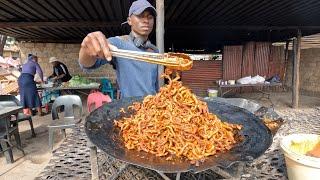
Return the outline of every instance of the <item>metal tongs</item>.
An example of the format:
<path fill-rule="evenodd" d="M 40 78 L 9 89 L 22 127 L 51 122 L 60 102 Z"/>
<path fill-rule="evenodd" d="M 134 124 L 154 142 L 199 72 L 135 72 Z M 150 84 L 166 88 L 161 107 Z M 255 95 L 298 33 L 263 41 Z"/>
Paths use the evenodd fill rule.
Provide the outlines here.
<path fill-rule="evenodd" d="M 116 48 L 110 48 L 112 55 L 112 56 L 126 58 L 156 64 L 163 65 L 169 68 L 184 71 L 184 70 L 188 70 L 192 68 L 193 62 L 190 57 L 186 54 L 180 53 L 164 53 L 164 54 L 148 52 L 142 52 L 136 51 L 124 50 Z"/>

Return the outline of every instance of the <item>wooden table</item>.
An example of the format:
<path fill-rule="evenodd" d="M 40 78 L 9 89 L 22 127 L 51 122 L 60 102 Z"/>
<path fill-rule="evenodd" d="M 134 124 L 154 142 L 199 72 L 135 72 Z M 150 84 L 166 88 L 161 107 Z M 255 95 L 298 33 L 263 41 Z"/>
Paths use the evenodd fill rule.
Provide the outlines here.
<path fill-rule="evenodd" d="M 1 107 L 0 110 L 0 120 L 1 120 L 9 116 L 13 115 L 17 113 L 24 108 L 21 106 L 14 106 L 12 107 Z"/>
<path fill-rule="evenodd" d="M 1 125 L 2 123 L 8 126 L 10 126 L 10 123 L 9 125 L 11 119 L 11 115 L 15 115 L 24 108 L 21 106 L 14 106 L 12 107 L 1 107 L 0 110 L 0 121 Z M 14 162 L 12 150 L 10 149 L 4 152 L 6 159 L 7 163 L 12 163 Z M 7 143 L 2 141 L 1 143 L 1 147 L 4 149 L 7 149 L 8 147 Z M 9 136 L 8 138 L 10 138 Z"/>
<path fill-rule="evenodd" d="M 78 90 L 93 89 L 98 89 L 100 85 L 97 85 L 93 86 L 88 86 L 72 87 L 65 87 L 61 86 L 53 87 L 39 87 L 36 89 L 40 89 L 53 90 Z"/>
<path fill-rule="evenodd" d="M 89 86 L 73 87 L 65 87 L 61 86 L 53 87 L 38 87 L 37 90 L 41 90 L 54 91 L 58 90 L 65 91 L 69 94 L 70 94 L 69 91 L 72 90 L 76 91 L 83 94 L 87 95 L 89 94 L 84 93 L 83 90 L 87 90 L 98 89 L 100 88 L 100 85 L 97 85 L 93 86 Z"/>
<path fill-rule="evenodd" d="M 229 85 L 231 84 L 227 85 L 219 85 L 219 91 L 220 97 L 224 97 L 223 96 L 231 91 L 236 88 L 248 87 L 252 87 L 257 89 L 260 93 L 266 94 L 268 97 L 269 99 L 270 97 L 270 93 L 268 93 L 257 88 L 268 87 L 282 87 L 282 83 L 260 83 L 258 84 L 239 84 Z M 224 92 L 223 93 L 223 89 L 226 89 L 224 88 L 228 88 L 230 89 Z"/>

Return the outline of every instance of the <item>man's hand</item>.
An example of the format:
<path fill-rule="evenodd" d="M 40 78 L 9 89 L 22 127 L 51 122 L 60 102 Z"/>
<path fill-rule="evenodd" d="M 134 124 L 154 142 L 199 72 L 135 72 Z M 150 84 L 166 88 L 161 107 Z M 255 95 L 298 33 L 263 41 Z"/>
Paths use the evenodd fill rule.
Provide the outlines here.
<path fill-rule="evenodd" d="M 57 76 L 50 78 L 51 81 L 54 82 L 57 80 Z"/>
<path fill-rule="evenodd" d="M 86 67 L 90 67 L 90 66 L 94 65 L 96 58 L 99 58 L 106 59 L 109 61 L 113 60 L 112 59 L 112 55 L 110 51 L 110 48 L 116 48 L 110 44 L 109 44 L 107 39 L 103 33 L 99 31 L 89 33 L 83 40 L 81 44 L 81 48 L 79 53 L 79 57 L 80 63 Z"/>

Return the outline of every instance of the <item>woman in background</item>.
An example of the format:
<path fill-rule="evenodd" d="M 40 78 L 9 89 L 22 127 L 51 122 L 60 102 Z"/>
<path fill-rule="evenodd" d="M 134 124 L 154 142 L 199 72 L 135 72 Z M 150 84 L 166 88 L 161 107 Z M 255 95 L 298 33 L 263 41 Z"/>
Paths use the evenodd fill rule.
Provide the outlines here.
<path fill-rule="evenodd" d="M 52 64 L 53 68 L 53 74 L 48 77 L 48 78 L 54 80 L 52 81 L 63 82 L 68 82 L 72 77 L 69 72 L 67 66 L 61 62 L 55 57 L 50 57 L 49 62 L 50 63 Z"/>
<path fill-rule="evenodd" d="M 36 73 L 40 76 L 41 82 L 42 84 L 43 82 L 43 74 L 42 70 L 40 66 L 37 62 L 37 56 L 31 55 L 29 55 L 28 58 L 27 62 L 22 66 L 22 71 L 20 76 L 18 80 L 19 89 L 20 93 L 20 100 L 22 105 L 24 109 L 24 114 L 28 115 L 32 115 L 31 110 L 33 108 L 37 108 L 38 112 L 41 117 L 42 114 L 41 106 L 41 101 L 37 91 L 36 84 L 34 80 L 34 76 Z"/>

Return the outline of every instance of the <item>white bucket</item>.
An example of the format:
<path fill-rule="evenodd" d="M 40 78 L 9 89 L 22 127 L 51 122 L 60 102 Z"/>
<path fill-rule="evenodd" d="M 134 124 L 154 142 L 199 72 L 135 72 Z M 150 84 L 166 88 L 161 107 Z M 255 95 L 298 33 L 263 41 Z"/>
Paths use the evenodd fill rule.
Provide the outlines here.
<path fill-rule="evenodd" d="M 218 91 L 214 89 L 208 89 L 207 92 L 208 92 L 208 96 L 211 97 L 217 97 L 218 93 Z"/>
<path fill-rule="evenodd" d="M 281 140 L 280 145 L 281 148 L 285 156 L 285 158 L 287 169 L 288 176 L 289 180 L 316 180 L 320 179 L 320 158 L 313 157 L 304 155 L 304 153 L 299 153 L 291 148 L 291 144 L 295 142 L 296 143 L 303 142 L 307 140 L 311 142 L 319 142 L 320 137 L 319 135 L 311 134 L 293 134 L 285 137 Z"/>

